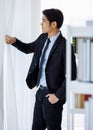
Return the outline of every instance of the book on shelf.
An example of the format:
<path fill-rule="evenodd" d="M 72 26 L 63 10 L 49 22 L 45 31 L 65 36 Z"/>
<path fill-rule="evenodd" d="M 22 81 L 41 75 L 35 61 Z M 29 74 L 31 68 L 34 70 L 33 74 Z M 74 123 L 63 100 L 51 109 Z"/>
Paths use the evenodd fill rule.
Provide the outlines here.
<path fill-rule="evenodd" d="M 76 37 L 72 37 L 72 44 L 74 51 L 74 53 L 77 53 L 77 38 Z"/>
<path fill-rule="evenodd" d="M 93 130 L 93 98 L 91 98 L 93 97 L 89 98 L 89 130 Z"/>
<path fill-rule="evenodd" d="M 88 101 L 88 100 L 91 96 L 91 94 L 85 94 L 84 97 L 84 101 Z"/>
<path fill-rule="evenodd" d="M 74 101 L 74 107 L 77 108 L 84 108 L 84 95 L 82 94 L 75 94 Z"/>
<path fill-rule="evenodd" d="M 91 50 L 90 49 L 91 53 L 91 64 L 90 67 L 91 69 L 90 76 L 91 74 L 90 79 L 92 83 L 93 81 L 93 37 L 91 40 L 91 48 L 90 46 Z"/>
<path fill-rule="evenodd" d="M 84 105 L 85 101 L 89 101 L 88 100 L 91 96 L 91 94 L 79 94 L 75 93 L 74 102 L 74 107 L 77 108 L 84 108 Z"/>
<path fill-rule="evenodd" d="M 92 130 L 93 128 L 93 97 L 91 97 L 93 96 L 89 97 L 87 101 L 86 100 L 84 104 L 85 110 L 85 130 Z"/>
<path fill-rule="evenodd" d="M 85 130 L 89 130 L 89 119 L 90 121 L 89 116 L 89 101 L 88 100 L 84 102 L 85 114 Z"/>
<path fill-rule="evenodd" d="M 82 37 L 77 39 L 78 45 L 77 43 L 78 48 L 77 46 L 78 58 L 78 75 L 77 76 L 78 80 L 83 81 L 90 81 L 90 39 L 86 37 Z"/>
<path fill-rule="evenodd" d="M 72 37 L 72 43 L 74 50 L 74 51 L 77 55 L 77 60 L 76 58 L 77 64 L 77 79 L 80 81 L 89 82 L 93 82 L 93 37 L 86 37 L 80 36 L 82 37 Z"/>

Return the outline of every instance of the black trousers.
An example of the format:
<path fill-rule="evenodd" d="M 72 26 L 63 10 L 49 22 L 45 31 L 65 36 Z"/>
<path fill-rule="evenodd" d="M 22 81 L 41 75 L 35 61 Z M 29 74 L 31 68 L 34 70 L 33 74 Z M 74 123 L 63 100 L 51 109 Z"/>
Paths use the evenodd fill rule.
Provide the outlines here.
<path fill-rule="evenodd" d="M 39 89 L 36 94 L 36 99 L 34 111 L 33 120 L 32 130 L 45 130 L 47 127 L 47 130 L 61 130 L 61 126 L 62 116 L 63 105 L 61 101 L 56 102 L 58 103 L 52 104 L 49 102 L 47 97 L 44 97 L 49 93 L 50 93 L 48 89 L 44 89 L 44 90 Z"/>

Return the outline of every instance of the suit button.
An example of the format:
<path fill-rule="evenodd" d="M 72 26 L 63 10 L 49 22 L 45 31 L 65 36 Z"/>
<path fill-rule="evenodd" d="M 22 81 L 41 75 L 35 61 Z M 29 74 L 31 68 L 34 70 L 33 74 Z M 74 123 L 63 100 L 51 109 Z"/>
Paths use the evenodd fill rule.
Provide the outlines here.
<path fill-rule="evenodd" d="M 35 67 L 37 65 L 35 62 Z"/>

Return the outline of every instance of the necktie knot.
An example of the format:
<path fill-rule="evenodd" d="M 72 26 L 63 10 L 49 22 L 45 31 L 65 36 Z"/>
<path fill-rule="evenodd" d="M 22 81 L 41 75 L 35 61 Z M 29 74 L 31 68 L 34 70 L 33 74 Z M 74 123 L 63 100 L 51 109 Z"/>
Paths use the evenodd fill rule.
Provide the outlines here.
<path fill-rule="evenodd" d="M 50 38 L 47 39 L 47 44 L 51 43 L 50 42 Z"/>

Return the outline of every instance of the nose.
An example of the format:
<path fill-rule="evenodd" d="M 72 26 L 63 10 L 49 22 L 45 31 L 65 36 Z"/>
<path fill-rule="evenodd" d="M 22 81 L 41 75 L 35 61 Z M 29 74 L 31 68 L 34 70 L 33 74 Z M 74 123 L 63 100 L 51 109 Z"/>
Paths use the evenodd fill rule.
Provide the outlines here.
<path fill-rule="evenodd" d="M 40 26 L 41 25 L 43 24 L 41 20 Z"/>

